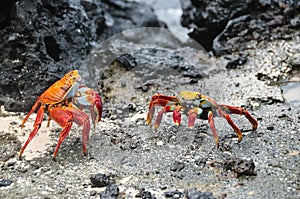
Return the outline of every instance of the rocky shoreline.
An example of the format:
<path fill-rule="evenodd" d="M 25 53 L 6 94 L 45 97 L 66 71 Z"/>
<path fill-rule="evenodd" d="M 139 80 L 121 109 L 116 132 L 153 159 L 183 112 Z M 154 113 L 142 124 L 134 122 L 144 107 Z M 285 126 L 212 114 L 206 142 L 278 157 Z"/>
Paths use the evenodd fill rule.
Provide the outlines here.
<path fill-rule="evenodd" d="M 294 24 L 279 23 L 280 29 L 285 31 L 286 38 L 276 36 L 282 36 L 282 31 L 270 31 L 271 40 L 249 38 L 240 43 L 241 39 L 240 31 L 226 38 L 226 42 L 220 42 L 225 49 L 236 49 L 231 51 L 221 50 L 216 57 L 216 45 L 212 45 L 210 54 L 191 40 L 183 42 L 166 29 L 162 29 L 158 32 L 156 27 L 165 27 L 164 23 L 157 20 L 150 7 L 135 2 L 107 1 L 97 4 L 85 2 L 70 6 L 63 1 L 60 6 L 70 9 L 70 19 L 80 12 L 86 28 L 104 22 L 108 27 L 102 34 L 92 28 L 88 31 L 74 34 L 89 34 L 90 41 L 81 44 L 94 47 L 88 48 L 75 43 L 78 48 L 70 50 L 69 42 L 63 47 L 58 61 L 49 55 L 45 46 L 38 48 L 25 39 L 28 33 L 12 34 L 10 28 L 19 26 L 13 17 L 3 21 L 0 17 L 1 33 L 6 33 L 6 42 L 2 42 L 1 66 L 0 105 L 0 198 L 178 198 L 300 198 L 300 131 L 300 98 L 292 102 L 284 95 L 283 86 L 292 83 L 299 84 L 300 48 L 300 36 L 295 21 L 299 16 L 290 11 L 298 6 L 287 4 L 288 18 L 275 17 Z M 31 130 L 36 114 L 32 115 L 22 131 L 20 124 L 27 111 L 40 92 L 59 77 L 48 74 L 62 74 L 74 67 L 75 63 L 81 66 L 79 70 L 85 82 L 90 85 L 101 94 L 104 104 L 103 119 L 91 133 L 87 156 L 83 155 L 81 147 L 81 128 L 74 124 L 70 134 L 62 144 L 55 162 L 51 158 L 61 129 L 54 121 L 47 129 L 45 120 L 38 134 L 27 147 L 22 160 L 17 159 L 18 152 Z M 152 95 L 157 92 L 170 95 L 177 93 L 181 90 L 191 90 L 200 91 L 221 103 L 245 107 L 259 121 L 259 128 L 252 133 L 250 123 L 243 116 L 233 115 L 233 119 L 243 132 L 243 141 L 238 143 L 234 132 L 224 119 L 216 119 L 216 126 L 220 139 L 220 148 L 216 149 L 214 140 L 207 121 L 197 120 L 194 130 L 187 128 L 187 119 L 184 115 L 181 127 L 174 126 L 170 113 L 166 115 L 161 126 L 156 134 L 146 123 L 147 106 Z M 56 19 L 60 28 L 60 10 L 56 10 L 52 0 L 47 4 L 43 1 L 33 4 L 44 7 L 37 11 L 37 24 L 47 21 L 44 13 L 53 13 L 50 21 Z M 129 28 L 142 27 L 154 24 L 155 28 L 138 29 L 124 32 L 101 43 L 93 44 L 93 38 L 108 37 Z M 17 18 L 24 20 L 35 13 L 19 14 L 28 8 L 21 2 L 17 2 Z M 16 53 L 14 59 L 7 46 L 14 47 L 14 42 L 24 46 L 15 50 L 25 49 L 29 54 Z M 280 17 L 282 6 L 281 1 L 275 1 L 280 7 L 264 5 Z M 228 21 L 236 19 L 228 18 L 223 25 L 222 36 L 228 34 Z M 182 20 L 189 21 L 186 17 L 194 15 L 184 6 Z M 195 10 L 203 8 L 199 1 L 191 1 Z M 128 12 L 137 19 L 122 19 Z M 112 22 L 126 26 L 119 26 L 114 29 L 109 28 Z M 62 37 L 53 37 L 60 47 Z M 19 88 L 14 93 L 7 85 Z M 38 54 L 45 59 L 33 61 Z M 207 9 L 213 6 L 204 0 Z M 31 28 L 31 24 L 20 28 Z M 231 42 L 239 48 L 232 48 Z M 217 10 L 225 6 L 215 6 Z M 139 13 L 144 13 L 145 21 Z M 95 17 L 99 11 L 102 15 Z M 234 26 L 243 29 L 245 26 Z M 193 21 L 196 26 L 200 22 Z"/>

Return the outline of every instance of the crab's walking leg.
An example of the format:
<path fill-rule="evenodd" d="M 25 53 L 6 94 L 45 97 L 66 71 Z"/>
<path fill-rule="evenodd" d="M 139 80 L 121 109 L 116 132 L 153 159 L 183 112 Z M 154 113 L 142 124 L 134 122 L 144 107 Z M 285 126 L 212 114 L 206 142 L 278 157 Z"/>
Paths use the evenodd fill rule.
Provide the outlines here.
<path fill-rule="evenodd" d="M 19 155 L 20 160 L 22 155 L 22 154 L 26 148 L 29 143 L 37 133 L 40 127 L 44 117 L 44 107 L 42 106 L 40 106 L 39 110 L 38 110 L 36 119 L 34 124 L 34 128 L 29 135 L 28 139 L 27 140 L 21 149 Z M 24 124 L 29 116 L 36 108 L 37 107 L 33 107 L 32 109 L 27 116 L 23 121 L 22 125 Z"/>
<path fill-rule="evenodd" d="M 213 133 L 217 148 L 219 148 L 219 141 L 215 126 L 214 121 L 214 116 L 212 112 L 210 111 L 209 110 L 208 117 L 208 121 L 211 129 Z"/>
<path fill-rule="evenodd" d="M 162 108 L 160 108 L 162 109 L 158 112 L 154 126 L 154 130 L 156 133 L 159 126 L 160 126 L 162 118 L 164 113 L 166 112 L 164 107 Z"/>
<path fill-rule="evenodd" d="M 194 127 L 197 116 L 197 115 L 201 115 L 203 111 L 201 108 L 192 108 L 194 109 L 190 109 L 188 113 L 188 126 L 189 128 L 193 128 Z"/>
<path fill-rule="evenodd" d="M 21 128 L 23 128 L 25 123 L 33 112 L 38 109 L 41 105 L 41 103 L 39 99 L 40 97 L 36 100 L 36 101 L 34 105 L 32 107 L 30 111 L 23 120 L 21 126 Z"/>
<path fill-rule="evenodd" d="M 219 108 L 217 111 L 218 111 L 219 116 L 225 118 L 230 126 L 233 128 L 238 137 L 238 142 L 241 142 L 242 138 L 242 133 L 240 129 L 235 124 L 232 120 L 228 113 L 224 111 Z"/>
<path fill-rule="evenodd" d="M 252 124 L 253 130 L 256 130 L 258 126 L 258 122 L 257 121 L 246 109 L 239 107 L 230 106 L 226 105 L 219 105 L 229 111 L 229 113 L 236 114 L 245 115 L 245 116 L 249 121 Z"/>
<path fill-rule="evenodd" d="M 155 111 L 155 106 L 154 105 L 150 106 L 149 104 L 149 109 L 147 115 L 147 122 L 150 127 L 151 127 L 151 122 L 153 118 Z"/>
<path fill-rule="evenodd" d="M 181 106 L 177 105 L 168 105 L 170 106 L 166 106 L 162 107 L 160 111 L 158 112 L 154 126 L 154 129 L 156 132 L 161 123 L 162 118 L 164 113 L 171 112 L 173 112 L 173 120 L 176 125 L 180 125 L 181 120 L 181 116 L 180 109 L 181 111 Z"/>
<path fill-rule="evenodd" d="M 90 125 L 89 119 L 87 114 L 80 110 L 69 107 L 65 107 L 61 108 L 57 107 L 50 110 L 50 117 L 55 121 L 61 126 L 64 128 L 60 133 L 60 137 L 53 155 L 53 159 L 55 159 L 61 144 L 66 137 L 69 133 L 71 129 L 73 122 L 74 122 L 79 125 L 83 125 L 82 137 L 83 151 L 85 155 L 86 153 L 86 145 L 89 137 Z"/>
<path fill-rule="evenodd" d="M 148 112 L 147 117 L 147 119 L 146 119 L 149 126 L 151 126 L 151 122 L 153 118 L 155 111 L 155 106 L 162 106 L 162 107 L 174 105 L 179 103 L 178 99 L 174 96 L 165 96 L 160 94 L 156 94 L 154 95 L 153 95 L 149 104 Z"/>
<path fill-rule="evenodd" d="M 179 105 L 175 105 L 173 112 L 173 120 L 176 125 L 179 126 L 181 122 L 181 115 L 180 110 L 183 108 Z"/>
<path fill-rule="evenodd" d="M 149 126 L 151 126 L 151 122 L 153 118 L 155 111 L 155 106 L 163 106 L 163 107 L 167 105 L 170 101 L 171 100 L 163 99 L 157 99 L 153 100 L 154 97 L 152 97 L 152 99 L 150 103 L 149 104 L 148 112 L 147 117 L 147 122 Z"/>

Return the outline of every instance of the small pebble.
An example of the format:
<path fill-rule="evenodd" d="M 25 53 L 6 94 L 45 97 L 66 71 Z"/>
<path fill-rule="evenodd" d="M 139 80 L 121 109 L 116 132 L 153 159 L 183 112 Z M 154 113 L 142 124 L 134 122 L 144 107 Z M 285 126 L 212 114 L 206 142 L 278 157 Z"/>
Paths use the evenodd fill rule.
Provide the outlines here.
<path fill-rule="evenodd" d="M 0 187 L 4 187 L 9 186 L 12 182 L 12 180 L 8 179 L 4 179 L 0 178 Z"/>

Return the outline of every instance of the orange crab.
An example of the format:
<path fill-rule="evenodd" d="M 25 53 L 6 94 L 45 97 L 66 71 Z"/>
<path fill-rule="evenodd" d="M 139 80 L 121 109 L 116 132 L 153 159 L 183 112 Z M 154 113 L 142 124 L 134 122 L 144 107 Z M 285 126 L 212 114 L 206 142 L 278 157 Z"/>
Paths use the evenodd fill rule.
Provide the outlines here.
<path fill-rule="evenodd" d="M 235 124 L 232 120 L 229 114 L 237 114 L 244 115 L 249 121 L 252 124 L 253 130 L 257 130 L 258 122 L 253 117 L 247 110 L 240 107 L 231 106 L 218 104 L 216 101 L 198 92 L 190 91 L 182 91 L 179 96 L 170 96 L 159 94 L 153 95 L 149 104 L 148 112 L 147 117 L 147 122 L 150 127 L 155 111 L 155 106 L 162 106 L 162 109 L 158 112 L 154 126 L 154 130 L 157 131 L 158 126 L 159 127 L 164 113 L 173 112 L 173 120 L 176 125 L 180 125 L 181 121 L 181 110 L 188 114 L 188 125 L 190 128 L 194 127 L 195 121 L 198 116 L 201 119 L 208 120 L 210 127 L 212 130 L 217 147 L 219 147 L 219 142 L 217 133 L 215 128 L 214 121 L 214 117 L 222 117 L 226 119 L 229 124 L 234 130 L 238 137 L 238 142 L 242 141 L 242 132 Z"/>
<path fill-rule="evenodd" d="M 83 107 L 88 107 L 91 113 L 91 117 L 94 125 L 101 120 L 102 110 L 102 102 L 99 94 L 91 89 L 80 83 L 80 76 L 77 70 L 72 70 L 59 80 L 52 85 L 41 95 L 37 99 L 30 111 L 22 121 L 22 129 L 25 123 L 33 112 L 37 110 L 37 116 L 35 120 L 34 127 L 25 143 L 21 149 L 18 157 L 21 158 L 22 154 L 29 143 L 37 133 L 41 126 L 44 116 L 45 111 L 49 114 L 48 123 L 48 127 L 50 120 L 53 120 L 60 125 L 63 129 L 60 134 L 60 137 L 53 155 L 53 159 L 55 159 L 61 144 L 69 133 L 74 122 L 80 126 L 83 125 L 82 136 L 82 143 L 83 153 L 86 154 L 87 152 L 86 146 L 89 138 L 90 126 L 89 116 L 83 111 Z"/>

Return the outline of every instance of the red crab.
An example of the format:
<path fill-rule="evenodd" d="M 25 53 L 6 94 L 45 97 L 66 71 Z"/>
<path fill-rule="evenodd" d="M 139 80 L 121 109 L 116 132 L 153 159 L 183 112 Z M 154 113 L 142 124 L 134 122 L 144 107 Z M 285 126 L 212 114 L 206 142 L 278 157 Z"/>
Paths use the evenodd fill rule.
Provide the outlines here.
<path fill-rule="evenodd" d="M 87 152 L 86 146 L 89 138 L 90 126 L 89 116 L 82 110 L 84 107 L 88 107 L 91 113 L 91 117 L 94 125 L 101 120 L 102 110 L 102 102 L 99 94 L 86 86 L 80 84 L 80 76 L 77 70 L 72 70 L 59 80 L 52 85 L 41 95 L 37 99 L 30 111 L 22 122 L 22 129 L 25 123 L 33 112 L 37 110 L 37 116 L 35 120 L 34 127 L 25 143 L 19 153 L 19 158 L 21 158 L 22 154 L 29 143 L 37 133 L 43 120 L 45 111 L 49 114 L 48 123 L 48 127 L 50 120 L 53 120 L 60 125 L 63 129 L 60 134 L 60 137 L 53 155 L 54 160 L 61 144 L 69 133 L 74 122 L 80 126 L 83 125 L 82 136 L 82 141 L 83 153 L 86 154 Z"/>
<path fill-rule="evenodd" d="M 158 113 L 154 126 L 156 132 L 160 124 L 164 113 L 169 112 L 173 112 L 173 119 L 176 125 L 180 125 L 181 121 L 181 111 L 185 111 L 188 115 L 188 125 L 190 128 L 194 127 L 195 121 L 198 116 L 201 119 L 208 120 L 210 127 L 212 130 L 217 147 L 219 147 L 219 142 L 217 133 L 215 128 L 214 121 L 214 117 L 222 117 L 226 119 L 229 124 L 234 130 L 238 137 L 238 142 L 242 141 L 242 132 L 235 124 L 232 120 L 229 114 L 237 114 L 244 115 L 249 121 L 252 124 L 253 130 L 257 130 L 258 122 L 251 115 L 247 110 L 240 107 L 231 106 L 218 104 L 216 101 L 198 92 L 190 91 L 182 91 L 179 96 L 168 96 L 160 94 L 156 94 L 152 96 L 149 106 L 147 117 L 147 122 L 150 127 L 155 111 L 155 106 L 162 106 L 162 109 Z"/>

